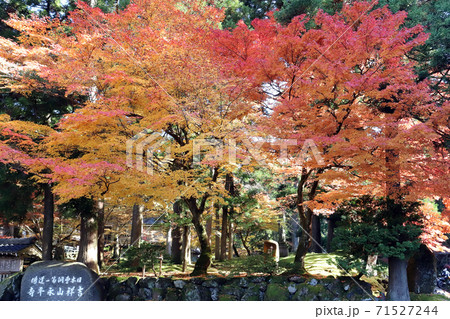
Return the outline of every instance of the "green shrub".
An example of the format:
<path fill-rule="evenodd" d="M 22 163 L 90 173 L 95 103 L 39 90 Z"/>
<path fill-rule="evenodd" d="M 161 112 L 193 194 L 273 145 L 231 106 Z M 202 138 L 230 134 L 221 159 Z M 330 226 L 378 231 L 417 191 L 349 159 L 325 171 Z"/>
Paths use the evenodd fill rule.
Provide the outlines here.
<path fill-rule="evenodd" d="M 144 242 L 140 244 L 140 247 L 134 246 L 130 247 L 125 254 L 125 259 L 120 266 L 132 269 L 138 265 L 142 269 L 144 273 L 146 268 L 152 269 L 152 270 L 157 277 L 156 267 L 160 262 L 161 257 L 164 258 L 165 246 L 161 244 L 153 244 Z"/>
<path fill-rule="evenodd" d="M 355 269 L 362 275 L 366 273 L 367 259 L 369 255 L 377 255 L 387 257 L 396 257 L 404 259 L 412 255 L 421 246 L 419 237 L 422 232 L 422 221 L 418 210 L 420 203 L 404 201 L 397 203 L 390 199 L 364 196 L 344 203 L 335 213 L 342 217 L 336 229 L 333 244 L 334 248 L 344 253 L 345 257 L 336 258 L 338 266 L 346 270 Z"/>

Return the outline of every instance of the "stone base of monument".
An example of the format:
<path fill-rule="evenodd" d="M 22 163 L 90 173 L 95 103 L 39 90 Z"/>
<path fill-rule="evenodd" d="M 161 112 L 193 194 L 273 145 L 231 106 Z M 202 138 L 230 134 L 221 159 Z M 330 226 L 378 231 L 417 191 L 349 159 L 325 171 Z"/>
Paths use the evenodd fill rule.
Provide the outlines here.
<path fill-rule="evenodd" d="M 42 261 L 34 263 L 27 268 L 22 279 L 20 294 L 20 300 L 31 301 L 99 301 L 103 299 L 102 289 L 98 275 L 91 270 L 82 263 L 76 262 L 46 261 Z"/>

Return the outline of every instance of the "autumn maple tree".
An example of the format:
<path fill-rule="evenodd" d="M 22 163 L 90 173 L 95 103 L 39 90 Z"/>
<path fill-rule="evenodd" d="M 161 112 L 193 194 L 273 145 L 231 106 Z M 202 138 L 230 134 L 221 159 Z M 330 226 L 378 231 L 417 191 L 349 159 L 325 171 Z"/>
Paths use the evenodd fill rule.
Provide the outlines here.
<path fill-rule="evenodd" d="M 399 209 L 403 200 L 414 200 L 429 196 L 446 196 L 449 187 L 439 178 L 448 167 L 446 150 L 435 147 L 442 138 L 432 130 L 433 123 L 426 122 L 440 109 L 434 104 L 426 83 L 416 83 L 413 69 L 414 63 L 404 55 L 427 38 L 420 25 L 409 29 L 402 27 L 406 14 L 402 12 L 392 14 L 386 6 L 368 13 L 373 4 L 363 2 L 345 6 L 341 12 L 332 16 L 320 11 L 314 18 L 314 28 L 306 29 L 306 16 L 295 17 L 287 26 L 280 26 L 273 18 L 253 21 L 253 31 L 241 23 L 233 32 L 220 31 L 218 50 L 229 70 L 247 78 L 254 88 L 246 95 L 262 105 L 269 97 L 277 102 L 268 104 L 270 116 L 260 123 L 271 134 L 279 138 L 298 140 L 297 145 L 289 146 L 294 163 L 287 172 L 299 174 L 297 198 L 297 206 L 303 233 L 295 260 L 303 269 L 304 257 L 311 244 L 311 224 L 314 210 L 332 207 L 343 199 L 366 194 L 386 196 L 397 204 L 390 206 L 390 214 L 401 214 Z M 406 261 L 393 256 L 390 260 L 390 299 L 410 299 L 406 283 Z M 306 139 L 312 139 L 321 151 L 323 163 L 311 156 L 309 160 L 299 161 L 296 157 Z"/>
<path fill-rule="evenodd" d="M 54 127 L 1 117 L 0 161 L 34 175 L 37 182 L 50 184 L 60 204 L 69 203 L 87 210 L 81 217 L 82 241 L 81 260 L 96 270 L 99 256 L 88 256 L 88 252 L 97 250 L 97 233 L 101 236 L 105 205 L 152 208 L 156 206 L 174 210 L 173 220 L 181 219 L 181 209 L 187 209 L 202 251 L 191 275 L 205 275 L 212 259 L 211 242 L 206 223 L 222 208 L 222 259 L 226 250 L 227 232 L 243 234 L 257 223 L 265 227 L 273 224 L 274 199 L 265 194 L 252 195 L 246 191 L 238 192 L 235 171 L 269 163 L 275 174 L 298 178 L 295 203 L 302 232 L 295 258 L 295 267 L 304 272 L 304 258 L 311 245 L 313 227 L 318 226 L 315 214 L 333 210 L 346 200 L 366 195 L 386 198 L 384 210 L 391 218 L 394 228 L 406 225 L 408 203 L 427 198 L 446 198 L 449 185 L 441 177 L 448 173 L 448 155 L 443 138 L 447 133 L 448 102 L 438 104 L 426 81 L 416 82 L 414 63 L 407 54 L 428 38 L 421 26 L 404 28 L 405 12 L 391 13 L 387 7 L 372 10 L 374 3 L 356 2 L 333 15 L 319 11 L 311 21 L 305 15 L 296 17 L 287 25 L 280 25 L 270 13 L 268 19 L 254 20 L 251 29 L 241 21 L 234 30 L 219 30 L 224 12 L 199 0 L 185 2 L 136 0 L 121 11 L 105 13 L 80 1 L 67 20 L 34 17 L 29 19 L 12 16 L 7 25 L 20 31 L 19 44 L 0 38 L 1 86 L 24 95 L 53 88 L 63 92 L 73 107 Z M 389 298 L 397 300 L 409 299 L 406 283 L 406 256 L 391 255 L 389 259 Z M 430 226 L 422 239 L 430 245 L 442 239 L 447 226 L 439 223 L 437 236 Z M 436 220 L 441 217 L 425 208 L 421 215 Z M 241 223 L 233 228 L 229 218 Z M 281 157 L 288 160 L 288 166 L 279 161 Z M 265 161 L 257 159 L 262 152 Z M 310 145 L 306 155 L 304 145 Z"/>
<path fill-rule="evenodd" d="M 202 215 L 214 196 L 225 193 L 224 185 L 218 178 L 227 171 L 225 158 L 212 159 L 204 155 L 216 150 L 209 140 L 222 141 L 237 134 L 237 128 L 244 126 L 239 122 L 251 109 L 240 97 L 242 82 L 239 78 L 223 76 L 212 52 L 208 50 L 212 42 L 210 30 L 217 27 L 222 17 L 221 11 L 195 0 L 181 6 L 175 2 L 136 1 L 123 11 L 106 14 L 81 2 L 76 10 L 70 14 L 70 22 L 35 18 L 31 20 L 16 18 L 9 20 L 8 25 L 23 31 L 21 46 L 25 48 L 39 48 L 45 52 L 35 71 L 51 85 L 63 88 L 67 96 L 82 96 L 79 109 L 63 118 L 57 125 L 57 130 L 44 141 L 51 157 L 61 159 L 52 169 L 51 174 L 60 203 L 76 198 L 87 196 L 100 202 L 145 203 L 170 202 L 179 199 L 185 202 L 190 211 L 202 252 L 193 274 L 205 274 L 211 260 L 211 248 L 206 238 Z M 134 137 L 143 137 L 142 132 L 159 134 L 165 140 L 153 154 L 144 154 L 145 160 L 152 168 L 152 175 L 142 174 L 137 167 L 126 167 L 127 141 Z M 170 147 L 172 159 L 167 162 L 162 161 L 157 155 Z M 198 140 L 200 161 L 194 165 L 194 140 Z M 17 81 L 16 90 L 31 88 L 23 81 Z M 135 148 L 131 150 L 133 158 L 140 155 Z M 27 58 L 34 61 L 33 56 L 29 53 Z"/>

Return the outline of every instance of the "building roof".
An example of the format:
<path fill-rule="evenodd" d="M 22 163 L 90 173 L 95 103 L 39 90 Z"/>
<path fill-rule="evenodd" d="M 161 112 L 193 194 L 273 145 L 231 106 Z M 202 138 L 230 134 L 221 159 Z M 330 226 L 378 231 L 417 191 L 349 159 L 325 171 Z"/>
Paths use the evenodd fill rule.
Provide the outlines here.
<path fill-rule="evenodd" d="M 156 224 L 163 224 L 166 222 L 158 217 L 159 218 L 152 217 L 148 217 L 150 218 L 143 218 L 143 222 L 144 226 L 150 226 Z"/>
<path fill-rule="evenodd" d="M 0 238 L 0 255 L 16 255 L 23 250 L 27 248 L 35 243 L 36 239 L 35 237 L 28 237 L 26 238 Z"/>

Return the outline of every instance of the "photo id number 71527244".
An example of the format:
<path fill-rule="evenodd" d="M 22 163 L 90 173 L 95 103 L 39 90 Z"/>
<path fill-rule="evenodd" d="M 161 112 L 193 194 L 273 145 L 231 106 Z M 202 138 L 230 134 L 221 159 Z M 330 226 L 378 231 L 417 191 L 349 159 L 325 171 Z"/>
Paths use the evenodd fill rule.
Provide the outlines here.
<path fill-rule="evenodd" d="M 430 306 L 410 305 L 412 306 L 392 305 L 380 305 L 378 306 L 365 308 L 363 307 L 356 307 L 352 306 L 348 307 L 329 307 L 325 306 L 315 308 L 315 318 L 330 316 L 353 318 L 366 315 L 373 315 L 381 317 L 410 316 L 438 316 L 438 307 L 434 305 Z"/>

